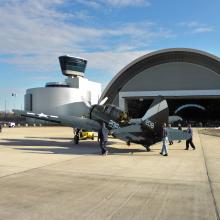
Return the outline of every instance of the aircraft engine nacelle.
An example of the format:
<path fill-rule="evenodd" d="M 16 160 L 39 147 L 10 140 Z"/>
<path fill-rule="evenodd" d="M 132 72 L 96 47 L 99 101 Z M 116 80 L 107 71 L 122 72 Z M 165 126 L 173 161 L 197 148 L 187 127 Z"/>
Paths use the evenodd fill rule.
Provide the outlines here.
<path fill-rule="evenodd" d="M 105 121 L 107 123 L 111 120 L 119 123 L 127 120 L 127 114 L 116 106 L 112 105 L 104 105 L 106 106 L 98 105 L 94 105 L 91 109 L 90 113 L 90 117 L 91 119 Z"/>

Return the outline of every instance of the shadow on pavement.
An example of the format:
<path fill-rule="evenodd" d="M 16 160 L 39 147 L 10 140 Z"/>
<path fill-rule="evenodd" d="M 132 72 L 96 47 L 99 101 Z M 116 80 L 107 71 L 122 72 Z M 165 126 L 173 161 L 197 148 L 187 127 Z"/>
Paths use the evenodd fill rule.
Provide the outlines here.
<path fill-rule="evenodd" d="M 33 138 L 34 139 L 1 139 L 4 141 L 8 141 L 6 142 L 0 142 L 0 145 L 5 146 L 9 146 L 13 148 L 18 150 L 27 151 L 27 153 L 49 154 L 74 154 L 81 155 L 96 154 L 94 155 L 100 154 L 99 142 L 95 141 L 82 141 L 77 145 L 74 144 L 73 141 L 62 142 L 58 141 L 51 140 L 52 138 L 48 140 L 37 139 Z M 133 149 L 130 147 L 126 149 L 117 148 L 116 144 L 115 147 L 109 147 L 116 142 L 113 142 L 109 141 L 107 147 L 110 154 L 125 154 L 139 152 L 144 152 L 147 150 L 143 149 Z"/>
<path fill-rule="evenodd" d="M 27 136 L 23 138 L 32 139 L 42 139 L 57 140 L 71 140 L 69 141 L 73 140 L 73 136 L 72 138 L 70 137 L 65 137 L 67 138 L 63 137 L 37 137 Z"/>

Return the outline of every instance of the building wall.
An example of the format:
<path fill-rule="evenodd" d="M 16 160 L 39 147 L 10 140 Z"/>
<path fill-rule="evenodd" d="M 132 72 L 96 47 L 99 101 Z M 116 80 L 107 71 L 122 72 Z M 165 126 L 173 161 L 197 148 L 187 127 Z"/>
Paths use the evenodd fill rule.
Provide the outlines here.
<path fill-rule="evenodd" d="M 88 79 L 80 77 L 76 77 L 72 78 L 68 78 L 65 80 L 68 85 L 72 88 L 78 89 L 80 94 L 81 94 L 80 97 L 83 96 L 85 100 L 86 100 L 92 104 L 97 104 L 99 99 L 101 95 L 101 85 L 102 84 L 91 81 L 88 80 Z M 81 98 L 80 100 L 82 100 Z"/>
<path fill-rule="evenodd" d="M 187 90 L 206 91 L 203 93 L 207 93 L 211 86 L 213 90 L 219 91 L 220 62 L 220 58 L 206 52 L 188 48 L 170 48 L 167 49 L 156 51 L 142 56 L 136 59 L 127 65 L 120 71 L 118 72 L 106 87 L 102 94 L 101 99 L 107 96 L 109 98 L 107 103 L 113 103 L 118 105 L 120 97 L 119 93 L 130 92 L 128 91 L 140 92 L 153 91 L 157 92 L 164 91 L 182 91 L 180 90 L 189 91 Z"/>
<path fill-rule="evenodd" d="M 144 91 L 149 94 L 148 96 L 156 96 L 152 92 L 154 91 L 159 95 L 171 96 L 177 94 L 182 91 L 182 93 L 188 94 L 188 90 L 190 96 L 194 91 L 195 95 L 199 95 L 198 92 L 203 91 L 200 95 L 205 95 L 209 89 L 211 93 L 215 94 L 218 89 L 220 92 L 220 75 L 217 73 L 203 66 L 191 63 L 183 62 L 171 62 L 154 66 L 143 71 L 142 71 L 127 82 L 120 90 L 113 100 L 113 104 L 117 105 L 123 108 L 124 104 L 119 102 L 121 102 L 119 97 L 128 96 L 124 94 L 127 92 L 134 92 L 134 96 L 138 92 L 144 96 Z M 167 93 L 163 93 L 163 91 L 167 91 Z M 131 93 L 128 93 L 130 97 Z M 151 93 L 154 95 L 150 95 Z"/>
<path fill-rule="evenodd" d="M 145 91 L 178 90 L 199 90 L 220 89 L 220 75 L 213 71 L 209 69 L 199 65 L 190 63 L 182 62 L 171 62 L 169 63 L 161 64 L 150 68 L 143 71 L 138 74 L 129 81 L 127 83 L 120 91 L 124 92 L 125 91 Z"/>
<path fill-rule="evenodd" d="M 176 109 L 186 104 L 198 104 L 204 107 L 206 110 L 202 112 L 199 112 L 198 108 L 188 109 L 184 109 L 185 112 L 180 112 L 188 120 L 194 119 L 201 122 L 203 120 L 219 120 L 219 107 L 218 107 L 220 100 L 220 58 L 202 51 L 185 48 L 172 48 L 153 52 L 149 54 L 144 55 L 136 59 L 119 71 L 107 86 L 102 94 L 101 98 L 108 97 L 108 102 L 116 105 L 127 112 L 133 117 L 142 117 L 153 100 L 156 96 L 161 95 L 167 99 L 170 106 L 171 114 L 174 114 Z"/>
<path fill-rule="evenodd" d="M 46 88 L 42 87 L 43 88 L 38 88 L 28 89 L 26 94 L 31 94 L 32 96 L 32 111 L 37 113 L 41 113 L 42 112 L 48 114 L 66 114 L 71 115 L 72 113 L 77 111 L 72 105 L 72 109 L 71 107 L 72 103 L 73 103 L 81 101 L 79 92 L 75 89 L 71 88 L 67 88 L 45 87 Z M 25 105 L 26 107 L 26 102 Z"/>
<path fill-rule="evenodd" d="M 46 114 L 59 115 L 68 115 L 81 116 L 86 114 L 88 109 L 85 105 L 84 101 L 92 102 L 90 104 L 96 104 L 101 96 L 101 84 L 89 81 L 84 78 L 70 78 L 65 81 L 72 87 L 49 87 L 31 88 L 26 91 L 26 97 L 30 94 L 32 98 L 26 98 L 25 101 L 25 110 L 30 110 L 37 113 L 41 113 L 42 112 Z"/>

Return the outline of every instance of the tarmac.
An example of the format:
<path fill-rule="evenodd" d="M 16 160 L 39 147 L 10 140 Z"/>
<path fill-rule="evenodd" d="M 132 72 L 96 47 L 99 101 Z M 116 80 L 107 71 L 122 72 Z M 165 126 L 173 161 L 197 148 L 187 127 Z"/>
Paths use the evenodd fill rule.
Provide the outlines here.
<path fill-rule="evenodd" d="M 110 152 L 108 156 L 99 156 L 100 150 L 96 140 L 85 140 L 76 145 L 72 142 L 73 133 L 71 128 L 61 127 L 33 127 L 31 128 L 4 128 L 0 136 L 0 220 L 23 220 L 59 220 L 86 219 L 91 220 L 116 219 L 137 220 L 141 219 L 168 220 L 196 219 L 201 220 L 219 220 L 220 202 L 220 137 L 211 136 L 200 134 L 194 128 L 194 142 L 196 150 L 185 151 L 185 142 L 177 143 L 169 147 L 169 157 L 160 156 L 161 143 L 154 145 L 151 152 L 146 152 L 142 146 L 133 144 L 129 146 L 116 139 L 109 139 L 108 147 Z"/>

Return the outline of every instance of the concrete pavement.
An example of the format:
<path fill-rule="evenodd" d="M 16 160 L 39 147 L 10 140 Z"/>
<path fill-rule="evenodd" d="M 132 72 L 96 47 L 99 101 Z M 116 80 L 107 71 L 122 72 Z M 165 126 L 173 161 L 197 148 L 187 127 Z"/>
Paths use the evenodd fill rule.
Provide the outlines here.
<path fill-rule="evenodd" d="M 100 156 L 96 141 L 83 141 L 77 146 L 72 143 L 72 129 L 63 127 L 43 127 L 41 128 L 20 128 L 4 129 L 0 136 L 0 219 L 69 219 L 170 219 L 218 219 L 220 204 L 220 138 L 199 134 L 194 130 L 194 142 L 197 147 L 196 151 L 184 151 L 185 142 L 178 143 L 174 142 L 169 151 L 169 157 L 163 157 L 159 154 L 161 147 L 161 142 L 152 147 L 152 152 L 146 152 L 141 146 L 132 144 L 129 148 L 122 142 L 111 138 L 108 145 L 110 153 L 108 156 Z"/>

